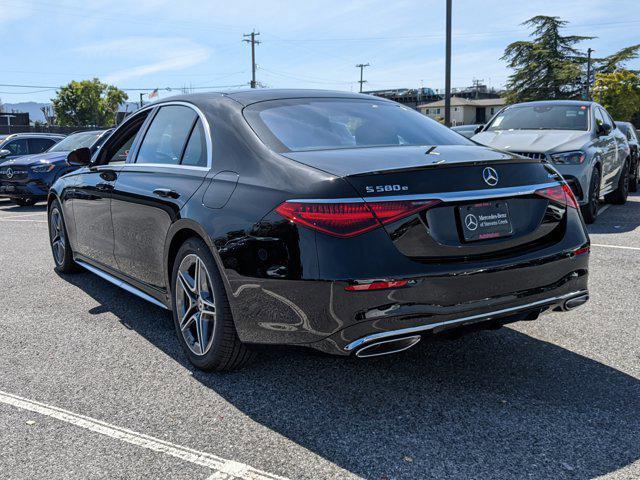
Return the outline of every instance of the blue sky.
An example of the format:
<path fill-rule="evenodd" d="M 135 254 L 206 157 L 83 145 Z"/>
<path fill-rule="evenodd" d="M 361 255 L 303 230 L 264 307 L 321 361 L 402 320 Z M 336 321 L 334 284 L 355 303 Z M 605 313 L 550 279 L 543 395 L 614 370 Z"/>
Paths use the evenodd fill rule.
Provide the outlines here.
<path fill-rule="evenodd" d="M 212 87 L 243 85 L 250 79 L 250 56 L 248 44 L 242 43 L 242 34 L 257 29 L 261 43 L 257 48 L 258 80 L 266 86 L 358 90 L 356 63 L 371 63 L 365 74 L 370 89 L 424 86 L 435 88 L 444 87 L 444 0 L 431 1 L 375 0 L 276 1 L 96 0 L 75 1 L 55 0 L 0 0 L 0 83 L 51 87 L 94 76 L 123 88 Z M 504 85 L 509 72 L 500 58 L 507 43 L 526 38 L 526 30 L 519 24 L 535 14 L 556 15 L 570 22 L 567 33 L 599 37 L 581 45 L 595 49 L 597 55 L 606 55 L 640 40 L 640 7 L 637 0 L 585 0 L 541 1 L 453 0 L 453 58 L 452 81 L 453 87 L 469 86 L 476 77 L 495 87 Z M 0 87 L 2 102 L 48 101 L 56 92 L 37 88 Z M 129 92 L 130 100 L 138 100 L 138 92 Z M 628 65 L 640 70 L 640 59 Z M 160 97 L 173 94 L 161 89 Z"/>

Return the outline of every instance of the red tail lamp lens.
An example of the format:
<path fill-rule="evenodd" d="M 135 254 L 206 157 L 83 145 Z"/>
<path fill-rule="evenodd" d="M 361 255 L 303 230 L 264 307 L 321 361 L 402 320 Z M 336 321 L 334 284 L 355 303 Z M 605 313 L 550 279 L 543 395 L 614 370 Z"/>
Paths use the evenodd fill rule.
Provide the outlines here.
<path fill-rule="evenodd" d="M 556 186 L 538 190 L 535 193 L 540 196 L 573 208 L 578 209 L 579 207 L 578 203 L 570 187 L 566 184 Z"/>
<path fill-rule="evenodd" d="M 284 202 L 275 209 L 277 213 L 292 221 L 327 234 L 339 237 L 352 237 L 379 227 L 435 205 L 440 200 L 421 200 L 416 201 L 359 202 L 345 203 Z"/>
<path fill-rule="evenodd" d="M 588 246 L 586 247 L 584 247 L 574 250 L 573 253 L 574 256 L 577 256 L 590 253 L 590 247 Z"/>
<path fill-rule="evenodd" d="M 397 280 L 393 281 L 381 281 L 364 284 L 357 284 L 346 286 L 344 290 L 351 291 L 365 291 L 387 289 L 395 288 L 399 288 L 407 286 L 409 282 L 408 280 Z"/>

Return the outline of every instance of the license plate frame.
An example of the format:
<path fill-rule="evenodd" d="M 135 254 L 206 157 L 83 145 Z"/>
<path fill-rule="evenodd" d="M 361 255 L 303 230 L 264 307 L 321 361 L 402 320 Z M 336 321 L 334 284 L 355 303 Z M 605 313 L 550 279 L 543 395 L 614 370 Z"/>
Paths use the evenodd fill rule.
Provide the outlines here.
<path fill-rule="evenodd" d="M 513 226 L 507 201 L 502 200 L 493 200 L 458 206 L 458 217 L 460 222 L 463 239 L 466 242 L 474 242 L 511 236 L 513 233 Z"/>

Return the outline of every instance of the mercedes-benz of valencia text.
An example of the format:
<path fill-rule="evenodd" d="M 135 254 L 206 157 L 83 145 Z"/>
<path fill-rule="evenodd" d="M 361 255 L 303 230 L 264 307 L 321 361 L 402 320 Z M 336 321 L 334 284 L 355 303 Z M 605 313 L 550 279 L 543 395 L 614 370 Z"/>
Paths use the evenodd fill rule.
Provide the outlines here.
<path fill-rule="evenodd" d="M 68 162 L 83 167 L 57 180 L 47 200 L 50 238 L 57 271 L 70 272 L 80 266 L 157 305 L 172 311 L 178 338 L 190 360 L 201 369 L 225 370 L 239 367 L 251 358 L 254 344 L 283 344 L 307 346 L 332 354 L 366 357 L 403 351 L 429 335 L 453 329 L 497 328 L 509 322 L 534 319 L 544 312 L 571 310 L 587 301 L 589 239 L 573 193 L 553 167 L 536 159 L 527 159 L 480 146 L 409 108 L 380 98 L 349 93 L 299 90 L 255 90 L 238 92 L 188 95 L 152 103 L 128 117 L 92 157 L 86 148 L 69 153 Z"/>

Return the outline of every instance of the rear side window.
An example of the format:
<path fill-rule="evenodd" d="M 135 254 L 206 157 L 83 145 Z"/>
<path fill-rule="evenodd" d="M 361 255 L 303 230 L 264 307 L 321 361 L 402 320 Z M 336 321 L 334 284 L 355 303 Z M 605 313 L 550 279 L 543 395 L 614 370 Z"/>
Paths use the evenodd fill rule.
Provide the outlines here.
<path fill-rule="evenodd" d="M 24 155 L 28 154 L 28 148 L 26 139 L 16 139 L 6 144 L 2 148 L 10 151 L 12 156 L 15 155 Z"/>
<path fill-rule="evenodd" d="M 198 120 L 192 131 L 184 152 L 181 164 L 191 166 L 206 167 L 207 165 L 205 134 L 202 122 Z"/>
<path fill-rule="evenodd" d="M 46 138 L 33 138 L 28 140 L 29 146 L 29 153 L 34 154 L 41 153 L 48 149 L 56 143 L 54 140 Z"/>
<path fill-rule="evenodd" d="M 185 144 L 195 122 L 197 115 L 194 110 L 188 107 L 171 105 L 172 106 L 161 107 L 153 119 L 141 143 L 137 157 L 136 163 L 164 164 L 173 165 L 179 164 Z"/>

